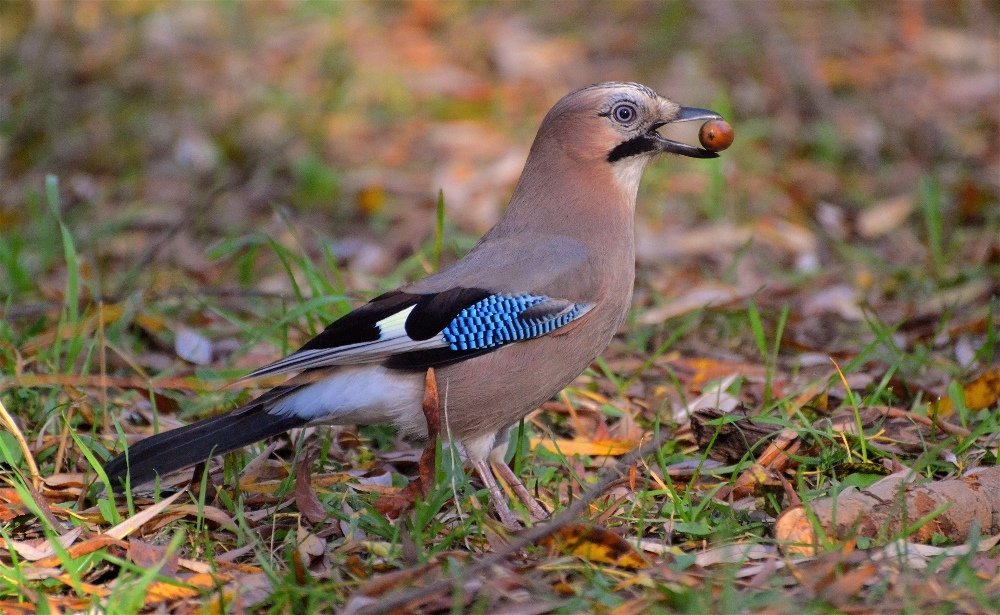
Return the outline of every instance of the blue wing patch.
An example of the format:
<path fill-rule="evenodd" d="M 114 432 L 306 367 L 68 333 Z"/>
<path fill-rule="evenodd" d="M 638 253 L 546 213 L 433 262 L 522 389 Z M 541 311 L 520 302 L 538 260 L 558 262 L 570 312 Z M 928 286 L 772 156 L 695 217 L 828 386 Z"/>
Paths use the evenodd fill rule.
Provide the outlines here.
<path fill-rule="evenodd" d="M 441 335 L 452 351 L 488 350 L 507 343 L 545 335 L 567 324 L 590 310 L 591 305 L 551 299 L 547 297 L 527 294 L 513 295 L 495 293 L 463 309 L 443 330 Z"/>
<path fill-rule="evenodd" d="M 246 378 L 272 374 L 289 373 L 330 366 L 353 365 L 379 362 L 392 369 L 414 370 L 453 363 L 496 349 L 505 344 L 546 335 L 585 315 L 595 305 L 537 295 L 493 293 L 482 289 L 456 288 L 430 295 L 416 295 L 399 292 L 383 295 L 333 323 L 322 333 L 291 355 L 252 372 Z"/>

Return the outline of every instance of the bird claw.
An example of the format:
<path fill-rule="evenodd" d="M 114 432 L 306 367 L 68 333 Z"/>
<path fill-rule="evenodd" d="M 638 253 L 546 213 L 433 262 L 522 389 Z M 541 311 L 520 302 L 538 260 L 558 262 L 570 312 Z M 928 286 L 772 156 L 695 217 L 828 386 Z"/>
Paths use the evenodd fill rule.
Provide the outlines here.
<path fill-rule="evenodd" d="M 492 466 L 499 477 L 509 485 L 519 500 L 527 509 L 534 520 L 539 521 L 543 520 L 549 517 L 549 512 L 533 497 L 520 479 L 506 463 L 498 462 Z"/>
<path fill-rule="evenodd" d="M 473 461 L 473 466 L 476 472 L 487 488 L 491 505 L 505 528 L 511 531 L 517 531 L 523 529 L 524 526 L 511 509 L 504 494 L 498 484 L 488 462 L 484 460 Z"/>

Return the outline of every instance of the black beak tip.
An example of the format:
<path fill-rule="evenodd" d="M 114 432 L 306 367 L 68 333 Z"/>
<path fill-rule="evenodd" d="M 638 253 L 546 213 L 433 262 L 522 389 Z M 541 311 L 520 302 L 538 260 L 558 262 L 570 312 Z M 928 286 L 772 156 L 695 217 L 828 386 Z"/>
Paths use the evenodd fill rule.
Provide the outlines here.
<path fill-rule="evenodd" d="M 673 120 L 674 122 L 705 121 L 724 118 L 718 113 L 708 109 L 692 107 L 681 107 L 676 118 Z"/>

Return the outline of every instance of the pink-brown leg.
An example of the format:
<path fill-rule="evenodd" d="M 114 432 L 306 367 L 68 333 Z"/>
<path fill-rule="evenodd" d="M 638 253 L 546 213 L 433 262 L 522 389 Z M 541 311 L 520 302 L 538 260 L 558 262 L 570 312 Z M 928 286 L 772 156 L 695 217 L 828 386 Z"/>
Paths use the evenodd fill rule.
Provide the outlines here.
<path fill-rule="evenodd" d="M 499 477 L 509 485 L 523 505 L 527 508 L 533 519 L 538 520 L 542 520 L 548 518 L 549 514 L 531 494 L 519 478 L 507 464 L 502 462 L 496 462 L 492 466 Z"/>
<path fill-rule="evenodd" d="M 504 526 L 509 530 L 514 531 L 522 529 L 522 525 L 510 508 L 505 495 L 498 485 L 488 462 L 484 460 L 472 461 L 474 469 L 487 488 L 491 504 Z"/>

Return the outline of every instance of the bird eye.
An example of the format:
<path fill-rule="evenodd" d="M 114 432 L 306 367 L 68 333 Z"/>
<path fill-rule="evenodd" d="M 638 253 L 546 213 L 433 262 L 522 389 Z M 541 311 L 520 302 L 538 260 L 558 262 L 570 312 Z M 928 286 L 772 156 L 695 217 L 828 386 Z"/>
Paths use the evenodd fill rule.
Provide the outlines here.
<path fill-rule="evenodd" d="M 635 120 L 637 113 L 635 106 L 629 103 L 622 103 L 615 106 L 612 110 L 611 114 L 615 121 L 624 124 L 628 124 Z"/>

